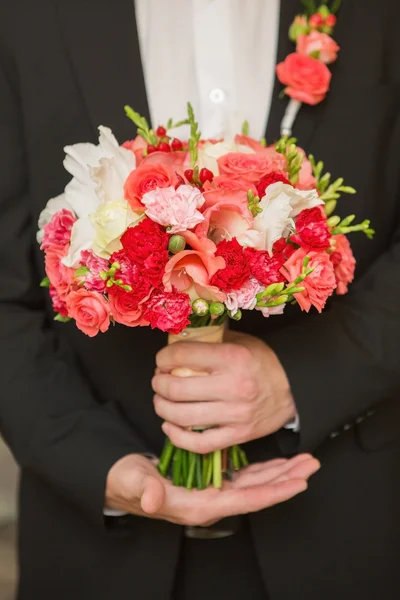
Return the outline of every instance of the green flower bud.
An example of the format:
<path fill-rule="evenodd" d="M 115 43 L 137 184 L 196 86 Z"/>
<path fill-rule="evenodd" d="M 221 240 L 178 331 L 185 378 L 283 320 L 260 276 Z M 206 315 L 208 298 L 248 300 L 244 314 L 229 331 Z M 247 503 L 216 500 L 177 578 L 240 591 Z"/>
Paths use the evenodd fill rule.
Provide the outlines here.
<path fill-rule="evenodd" d="M 290 27 L 289 32 L 289 37 L 291 41 L 296 42 L 297 38 L 299 35 L 308 33 L 308 25 L 307 20 L 303 15 L 298 15 Z"/>
<path fill-rule="evenodd" d="M 337 202 L 334 198 L 333 200 L 330 200 L 325 203 L 325 213 L 328 218 L 332 213 L 333 213 L 336 208 Z"/>
<path fill-rule="evenodd" d="M 337 226 L 340 222 L 340 217 L 336 215 L 331 217 L 327 220 L 327 223 L 329 227 L 333 227 Z"/>
<path fill-rule="evenodd" d="M 177 254 L 182 251 L 183 251 L 186 245 L 186 242 L 182 235 L 176 234 L 175 234 L 170 237 L 168 246 L 169 250 L 172 254 Z"/>
<path fill-rule="evenodd" d="M 209 306 L 209 311 L 211 315 L 214 315 L 219 316 L 223 314 L 225 310 L 225 306 L 223 303 L 219 302 L 211 302 Z"/>
<path fill-rule="evenodd" d="M 228 313 L 229 317 L 236 321 L 239 321 L 242 317 L 242 312 L 239 308 L 235 313 L 236 314 L 232 314 L 232 311 L 228 311 Z"/>
<path fill-rule="evenodd" d="M 197 298 L 192 304 L 193 312 L 196 316 L 204 316 L 208 315 L 209 311 L 209 305 L 207 301 L 201 298 Z"/>

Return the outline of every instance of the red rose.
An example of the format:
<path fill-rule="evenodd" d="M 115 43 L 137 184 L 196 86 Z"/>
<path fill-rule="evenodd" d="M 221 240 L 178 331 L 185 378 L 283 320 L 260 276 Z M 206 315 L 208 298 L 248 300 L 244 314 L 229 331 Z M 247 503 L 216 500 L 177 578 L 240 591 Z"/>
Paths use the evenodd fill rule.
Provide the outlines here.
<path fill-rule="evenodd" d="M 325 214 L 321 208 L 318 206 L 313 208 L 303 210 L 296 219 L 296 233 L 291 236 L 291 240 L 298 244 L 298 245 L 307 249 L 312 249 L 319 250 L 329 248 L 331 236 Z"/>
<path fill-rule="evenodd" d="M 279 271 L 286 259 L 281 255 L 273 256 L 275 255 L 270 256 L 269 252 L 257 250 L 253 248 L 245 248 L 245 254 L 249 262 L 252 276 L 259 282 L 264 285 L 267 286 L 273 283 L 285 281 L 285 277 Z"/>
<path fill-rule="evenodd" d="M 331 78 L 331 74 L 327 66 L 317 59 L 296 52 L 289 54 L 285 60 L 277 65 L 276 69 L 278 78 L 282 84 L 286 85 L 285 93 L 291 97 L 301 102 L 312 105 L 317 104 L 323 100 L 329 88 Z"/>
<path fill-rule="evenodd" d="M 286 184 L 290 184 L 289 180 L 281 173 L 277 172 L 272 172 L 262 177 L 256 186 L 258 195 L 261 199 L 265 195 L 265 191 L 268 186 L 273 184 L 277 182 L 282 182 Z"/>
<path fill-rule="evenodd" d="M 225 268 L 218 270 L 211 279 L 210 283 L 226 292 L 234 290 L 240 289 L 244 283 L 248 280 L 251 274 L 249 262 L 243 248 L 238 242 L 236 237 L 229 241 L 223 240 L 217 245 L 217 249 L 215 255 L 223 257 L 226 264 Z"/>
<path fill-rule="evenodd" d="M 333 265 L 337 284 L 336 294 L 341 295 L 346 294 L 348 290 L 348 284 L 353 282 L 356 263 L 356 261 L 353 255 L 349 241 L 345 235 L 340 234 L 333 236 L 333 239 L 335 251 L 330 254 L 330 260 Z"/>
<path fill-rule="evenodd" d="M 144 194 L 158 187 L 163 188 L 173 185 L 173 175 L 170 167 L 161 163 L 148 163 L 142 162 L 136 169 L 131 172 L 126 180 L 124 187 L 124 195 L 133 210 L 144 210 L 141 200 Z"/>
<path fill-rule="evenodd" d="M 174 289 L 170 293 L 160 289 L 155 289 L 152 294 L 146 305 L 144 313 L 144 320 L 150 323 L 152 328 L 177 335 L 190 324 L 189 317 L 192 311 L 189 294 L 178 292 Z"/>

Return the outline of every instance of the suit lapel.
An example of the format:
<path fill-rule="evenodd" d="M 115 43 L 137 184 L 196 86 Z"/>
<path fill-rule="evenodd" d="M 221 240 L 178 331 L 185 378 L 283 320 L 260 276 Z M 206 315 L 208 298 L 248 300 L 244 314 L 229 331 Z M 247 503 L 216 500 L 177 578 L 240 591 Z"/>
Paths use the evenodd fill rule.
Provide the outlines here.
<path fill-rule="evenodd" d="M 67 50 L 82 93 L 92 126 L 97 137 L 97 127 L 102 124 L 111 127 L 120 143 L 133 137 L 135 133 L 134 127 L 124 114 L 124 104 L 131 104 L 139 112 L 149 120 L 149 114 L 137 30 L 133 0 L 68 0 L 53 0 L 56 6 Z"/>
<path fill-rule="evenodd" d="M 295 46 L 288 36 L 289 27 L 297 14 L 301 14 L 302 10 L 302 5 L 300 0 L 281 0 L 278 47 L 277 54 L 277 63 L 283 61 L 287 55 L 295 51 Z M 317 127 L 321 112 L 321 105 L 313 106 L 309 106 L 303 104 L 297 116 L 293 129 L 293 135 L 297 138 L 298 142 L 301 147 L 307 147 Z M 275 142 L 280 136 L 280 125 L 289 100 L 287 96 L 281 99 L 280 96 L 283 86 L 276 77 L 274 87 L 270 113 L 267 126 L 266 137 L 269 144 Z"/>

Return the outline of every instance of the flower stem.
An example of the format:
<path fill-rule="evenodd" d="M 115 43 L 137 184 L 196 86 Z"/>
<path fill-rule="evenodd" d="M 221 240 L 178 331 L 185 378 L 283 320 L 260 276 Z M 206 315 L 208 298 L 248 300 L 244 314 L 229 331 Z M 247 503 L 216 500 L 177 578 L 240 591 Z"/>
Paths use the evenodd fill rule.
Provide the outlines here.
<path fill-rule="evenodd" d="M 173 485 L 175 486 L 179 486 L 181 482 L 181 473 L 182 455 L 182 451 L 180 448 L 176 448 L 173 459 Z"/>
<path fill-rule="evenodd" d="M 195 473 L 196 461 L 196 456 L 193 452 L 189 452 L 189 466 L 188 475 L 186 483 L 186 489 L 191 490 L 193 486 L 194 477 Z"/>
<path fill-rule="evenodd" d="M 237 445 L 234 445 L 231 449 L 231 456 L 234 470 L 237 471 L 240 469 L 240 461 L 239 454 L 238 450 L 239 450 Z"/>
<path fill-rule="evenodd" d="M 222 454 L 221 450 L 218 450 L 213 453 L 212 461 L 213 459 L 213 486 L 216 488 L 222 488 Z"/>
<path fill-rule="evenodd" d="M 198 490 L 202 490 L 203 488 L 202 475 L 202 459 L 201 455 L 197 454 L 196 457 L 196 486 Z"/>
<path fill-rule="evenodd" d="M 240 461 L 243 467 L 247 467 L 249 464 L 246 454 L 240 447 L 241 446 L 238 446 L 238 450 Z"/>
<path fill-rule="evenodd" d="M 187 480 L 188 476 L 188 451 L 186 450 L 182 450 L 182 471 L 183 485 L 186 485 Z"/>
<path fill-rule="evenodd" d="M 208 454 L 204 454 L 202 458 L 202 482 L 203 488 L 207 487 L 207 481 L 208 471 L 210 460 L 210 458 Z"/>
<path fill-rule="evenodd" d="M 158 469 L 162 476 L 165 478 L 168 472 L 171 459 L 175 448 L 171 441 L 167 437 L 163 451 L 161 455 L 159 464 Z"/>

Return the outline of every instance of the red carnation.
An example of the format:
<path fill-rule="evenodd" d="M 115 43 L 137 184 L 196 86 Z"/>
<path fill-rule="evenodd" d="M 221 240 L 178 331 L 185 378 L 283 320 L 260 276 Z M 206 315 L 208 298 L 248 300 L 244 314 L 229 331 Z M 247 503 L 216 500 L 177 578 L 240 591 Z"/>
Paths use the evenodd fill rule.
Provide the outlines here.
<path fill-rule="evenodd" d="M 281 173 L 277 172 L 272 172 L 262 177 L 256 186 L 258 195 L 261 199 L 265 195 L 265 191 L 268 186 L 278 182 L 282 182 L 286 184 L 290 184 L 289 180 Z"/>
<path fill-rule="evenodd" d="M 112 255 L 111 262 L 119 262 L 121 269 L 117 270 L 114 280 L 122 279 L 124 285 L 129 285 L 132 289 L 127 291 L 115 284 L 108 289 L 109 296 L 118 296 L 119 304 L 126 304 L 127 311 L 137 310 L 140 303 L 149 296 L 152 286 L 151 282 L 142 267 L 130 261 L 129 258 L 123 255 L 123 250 Z"/>
<path fill-rule="evenodd" d="M 141 266 L 145 275 L 154 286 L 158 286 L 161 281 L 168 258 L 168 247 L 169 237 L 159 225 L 150 219 L 146 218 L 137 225 L 128 229 L 121 238 L 121 242 L 127 255 L 132 262 Z"/>
<path fill-rule="evenodd" d="M 155 289 L 151 295 L 146 305 L 143 317 L 145 321 L 149 322 L 152 328 L 177 335 L 190 323 L 189 319 L 192 309 L 188 294 L 175 291 L 169 292 L 159 289 Z"/>
<path fill-rule="evenodd" d="M 238 242 L 235 237 L 230 241 L 222 240 L 218 245 L 215 255 L 223 257 L 226 264 L 225 268 L 217 271 L 211 279 L 210 284 L 218 287 L 227 293 L 234 290 L 240 289 L 249 278 L 251 274 L 250 265 L 243 248 Z"/>
<path fill-rule="evenodd" d="M 295 235 L 291 236 L 291 240 L 298 244 L 300 246 L 310 250 L 320 250 L 328 248 L 330 244 L 331 235 L 325 214 L 321 208 L 319 206 L 312 208 L 303 210 L 296 219 L 296 231 Z"/>
<path fill-rule="evenodd" d="M 270 256 L 269 252 L 257 250 L 253 248 L 245 248 L 245 254 L 249 262 L 252 276 L 260 283 L 266 286 L 278 282 L 285 281 L 285 277 L 279 272 L 285 260 L 284 255 L 274 255 Z"/>
<path fill-rule="evenodd" d="M 273 253 L 274 257 L 279 257 L 284 262 L 289 259 L 291 255 L 295 252 L 297 248 L 285 238 L 281 238 L 275 242 L 273 246 Z"/>

